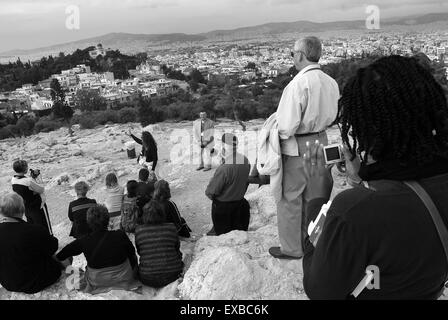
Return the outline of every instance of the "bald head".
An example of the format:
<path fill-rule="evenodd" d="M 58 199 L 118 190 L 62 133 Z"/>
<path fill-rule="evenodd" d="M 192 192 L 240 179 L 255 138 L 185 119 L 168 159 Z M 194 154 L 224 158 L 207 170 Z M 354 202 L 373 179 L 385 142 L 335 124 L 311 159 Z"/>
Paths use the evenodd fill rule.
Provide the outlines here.
<path fill-rule="evenodd" d="M 303 53 L 308 61 L 314 63 L 318 63 L 321 57 L 322 51 L 322 45 L 321 41 L 317 37 L 311 36 L 303 38 L 295 42 L 294 51 L 299 52 L 303 52 Z"/>

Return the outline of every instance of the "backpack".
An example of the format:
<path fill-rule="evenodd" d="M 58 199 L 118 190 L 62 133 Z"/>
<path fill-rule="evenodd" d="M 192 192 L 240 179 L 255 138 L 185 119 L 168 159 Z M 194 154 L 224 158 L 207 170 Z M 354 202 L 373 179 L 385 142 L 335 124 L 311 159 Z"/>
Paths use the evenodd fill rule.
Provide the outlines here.
<path fill-rule="evenodd" d="M 121 230 L 122 230 L 128 233 L 135 233 L 135 230 L 139 223 L 141 218 L 141 212 L 139 207 L 137 204 L 137 199 L 135 198 L 130 199 L 125 197 L 122 205 L 121 216 Z"/>

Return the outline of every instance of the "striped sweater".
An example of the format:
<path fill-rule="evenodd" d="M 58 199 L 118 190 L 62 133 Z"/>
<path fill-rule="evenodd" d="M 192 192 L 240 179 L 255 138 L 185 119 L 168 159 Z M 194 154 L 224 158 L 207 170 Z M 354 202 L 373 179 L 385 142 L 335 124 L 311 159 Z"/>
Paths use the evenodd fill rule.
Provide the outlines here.
<path fill-rule="evenodd" d="M 137 250 L 140 257 L 139 271 L 141 278 L 149 278 L 160 277 L 166 275 L 170 275 L 174 273 L 182 273 L 183 267 L 182 254 L 180 250 L 180 242 L 175 225 L 171 223 L 165 223 L 167 224 L 151 225 L 141 225 L 136 228 L 135 241 Z"/>

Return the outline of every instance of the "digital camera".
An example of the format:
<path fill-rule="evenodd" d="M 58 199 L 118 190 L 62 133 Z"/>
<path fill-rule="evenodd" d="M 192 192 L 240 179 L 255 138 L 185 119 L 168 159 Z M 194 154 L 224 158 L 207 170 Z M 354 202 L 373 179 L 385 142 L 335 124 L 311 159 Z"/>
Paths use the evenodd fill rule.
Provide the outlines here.
<path fill-rule="evenodd" d="M 40 175 L 41 173 L 39 169 L 30 169 L 30 175 L 33 179 L 37 179 Z"/>
<path fill-rule="evenodd" d="M 324 146 L 324 154 L 326 165 L 329 165 L 343 162 L 345 161 L 344 156 L 342 150 L 342 146 L 337 144 L 335 145 Z"/>

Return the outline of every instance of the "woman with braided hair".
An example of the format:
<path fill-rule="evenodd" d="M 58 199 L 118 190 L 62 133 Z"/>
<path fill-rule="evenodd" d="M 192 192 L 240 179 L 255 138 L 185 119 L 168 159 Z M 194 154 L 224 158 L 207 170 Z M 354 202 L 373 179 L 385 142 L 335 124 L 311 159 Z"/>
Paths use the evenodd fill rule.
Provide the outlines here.
<path fill-rule="evenodd" d="M 428 70 L 421 66 L 416 59 L 397 56 L 390 56 L 378 60 L 367 67 L 360 69 L 344 88 L 340 103 L 338 121 L 340 125 L 349 182 L 354 188 L 345 191 L 336 196 L 328 210 L 323 228 L 312 244 L 307 238 L 303 263 L 305 292 L 311 299 L 344 299 L 356 297 L 360 299 L 436 299 L 442 294 L 448 273 L 448 260 L 442 235 L 448 224 L 448 109 L 445 93 Z M 327 179 L 322 147 L 318 142 L 313 146 L 308 146 L 304 158 L 309 188 L 313 199 L 307 209 L 307 222 L 314 221 L 323 204 L 328 202 L 333 183 Z M 366 270 L 374 271 L 368 281 L 369 286 L 360 280 L 366 279 Z M 430 200 L 435 204 L 431 209 Z"/>

